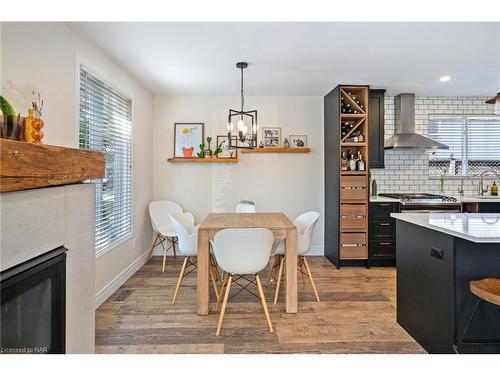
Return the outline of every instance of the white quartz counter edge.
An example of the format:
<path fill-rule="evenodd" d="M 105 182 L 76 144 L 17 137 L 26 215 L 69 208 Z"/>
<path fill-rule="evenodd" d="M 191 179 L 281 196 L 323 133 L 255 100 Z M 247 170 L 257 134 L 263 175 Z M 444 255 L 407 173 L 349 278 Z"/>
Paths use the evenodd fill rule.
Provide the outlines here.
<path fill-rule="evenodd" d="M 467 240 L 478 243 L 500 243 L 500 237 L 481 237 L 475 236 L 462 232 L 453 230 L 430 224 L 429 221 L 429 214 L 425 213 L 391 213 L 391 217 L 400 220 L 417 225 L 444 233 L 449 235 Z M 452 214 L 456 217 L 468 215 L 479 215 L 477 214 Z M 495 215 L 500 219 L 500 214 L 487 214 L 490 215 Z"/>
<path fill-rule="evenodd" d="M 455 197 L 459 203 L 464 203 L 500 203 L 500 198 L 485 198 L 469 197 L 465 196 L 463 197 Z M 370 202 L 399 202 L 400 200 L 398 199 L 380 196 L 370 196 Z"/>

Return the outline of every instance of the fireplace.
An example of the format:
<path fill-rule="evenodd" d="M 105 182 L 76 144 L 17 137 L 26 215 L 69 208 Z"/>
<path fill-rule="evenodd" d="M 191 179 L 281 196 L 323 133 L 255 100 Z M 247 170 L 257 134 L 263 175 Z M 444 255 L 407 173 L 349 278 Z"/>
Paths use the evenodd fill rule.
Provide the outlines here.
<path fill-rule="evenodd" d="M 1 289 L 0 295 L 1 301 L 0 318 L 1 322 L 0 339 L 0 353 L 24 353 L 65 353 L 66 315 L 66 248 L 60 247 L 55 249 L 6 270 L 0 273 Z"/>

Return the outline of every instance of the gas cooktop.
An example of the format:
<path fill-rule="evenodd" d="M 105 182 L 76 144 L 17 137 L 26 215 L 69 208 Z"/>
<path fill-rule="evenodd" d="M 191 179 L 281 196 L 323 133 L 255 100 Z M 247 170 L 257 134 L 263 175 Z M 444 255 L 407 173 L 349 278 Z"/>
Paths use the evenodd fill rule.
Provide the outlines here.
<path fill-rule="evenodd" d="M 456 198 L 450 196 L 430 194 L 424 193 L 387 193 L 385 194 L 378 194 L 381 196 L 398 199 L 402 202 L 421 203 L 428 203 L 426 202 L 433 203 L 431 202 L 438 203 L 453 203 L 458 202 Z"/>

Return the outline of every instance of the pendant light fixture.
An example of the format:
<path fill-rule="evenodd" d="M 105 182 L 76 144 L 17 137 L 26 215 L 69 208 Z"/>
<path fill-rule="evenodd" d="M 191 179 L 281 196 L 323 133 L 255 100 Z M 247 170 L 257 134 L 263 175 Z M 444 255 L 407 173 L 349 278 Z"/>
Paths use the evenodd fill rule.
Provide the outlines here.
<path fill-rule="evenodd" d="M 236 67 L 241 70 L 241 107 L 239 111 L 230 109 L 229 111 L 227 128 L 228 134 L 228 148 L 248 148 L 252 149 L 257 147 L 257 132 L 258 128 L 257 121 L 257 110 L 245 111 L 244 108 L 244 80 L 243 73 L 244 69 L 248 67 L 248 62 L 237 62 Z M 233 122 L 233 117 L 236 122 L 236 130 Z M 236 144 L 234 141 L 233 137 L 236 137 Z"/>
<path fill-rule="evenodd" d="M 496 96 L 492 98 L 485 101 L 485 103 L 490 104 L 494 104 L 494 111 L 493 111 L 495 115 L 500 115 L 500 92 L 498 92 Z"/>

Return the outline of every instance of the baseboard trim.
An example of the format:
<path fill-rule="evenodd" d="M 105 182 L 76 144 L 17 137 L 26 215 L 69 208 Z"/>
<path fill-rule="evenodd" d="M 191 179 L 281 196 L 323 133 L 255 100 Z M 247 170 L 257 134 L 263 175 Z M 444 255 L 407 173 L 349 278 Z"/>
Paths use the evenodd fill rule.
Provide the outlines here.
<path fill-rule="evenodd" d="M 311 245 L 311 249 L 307 254 L 307 256 L 324 256 L 324 246 L 322 245 L 313 245 L 312 247 Z"/>
<path fill-rule="evenodd" d="M 148 250 L 123 271 L 95 295 L 95 310 L 101 305 L 117 290 L 150 259 L 148 257 L 149 251 Z"/>

